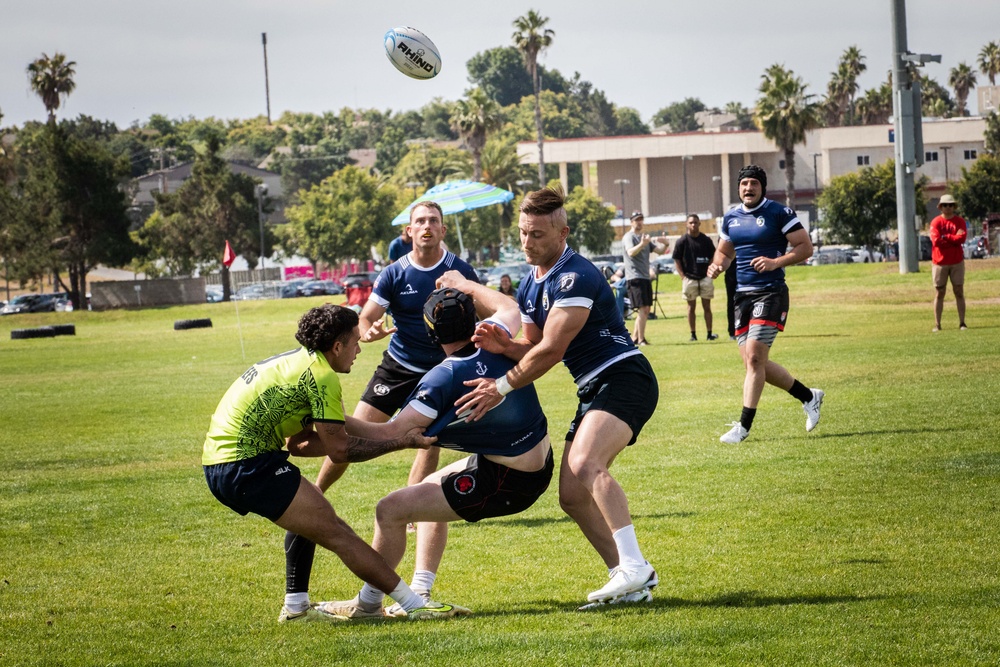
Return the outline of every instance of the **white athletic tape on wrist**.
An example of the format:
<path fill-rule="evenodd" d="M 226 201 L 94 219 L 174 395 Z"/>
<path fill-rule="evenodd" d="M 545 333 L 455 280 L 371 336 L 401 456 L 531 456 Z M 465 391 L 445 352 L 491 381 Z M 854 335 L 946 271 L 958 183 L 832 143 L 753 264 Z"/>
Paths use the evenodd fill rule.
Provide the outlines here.
<path fill-rule="evenodd" d="M 506 375 L 496 379 L 496 388 L 498 392 L 501 396 L 504 396 L 514 390 L 513 388 L 507 379 Z"/>

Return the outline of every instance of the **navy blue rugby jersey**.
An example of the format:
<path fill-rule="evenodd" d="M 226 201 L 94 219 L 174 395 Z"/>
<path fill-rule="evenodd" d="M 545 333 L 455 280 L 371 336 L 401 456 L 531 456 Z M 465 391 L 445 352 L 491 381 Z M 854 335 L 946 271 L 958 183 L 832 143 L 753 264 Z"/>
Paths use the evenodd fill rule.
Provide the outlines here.
<path fill-rule="evenodd" d="M 425 431 L 426 436 L 437 436 L 442 447 L 470 453 L 515 456 L 528 451 L 544 438 L 547 432 L 547 424 L 533 384 L 515 390 L 503 397 L 502 402 L 486 413 L 479 421 L 466 423 L 455 407 L 456 400 L 471 390 L 464 381 L 483 377 L 495 379 L 503 375 L 516 364 L 512 359 L 480 349 L 476 349 L 469 357 L 451 356 L 425 374 L 406 403 L 433 421 Z"/>
<path fill-rule="evenodd" d="M 403 366 L 414 372 L 425 372 L 444 359 L 445 355 L 440 346 L 433 343 L 427 333 L 423 319 L 423 307 L 428 297 L 436 288 L 436 280 L 448 270 L 456 269 L 467 278 L 478 282 L 478 276 L 470 265 L 450 252 L 445 252 L 444 256 L 434 267 L 424 268 L 411 263 L 409 254 L 404 256 L 384 269 L 375 281 L 370 299 L 390 311 L 397 331 L 391 338 L 388 349 L 389 355 Z"/>
<path fill-rule="evenodd" d="M 764 197 L 759 205 L 750 211 L 740 204 L 726 213 L 719 234 L 720 238 L 727 240 L 734 246 L 736 253 L 738 291 L 749 291 L 769 288 L 784 283 L 785 277 L 784 268 L 762 273 L 758 272 L 749 265 L 753 259 L 762 256 L 775 259 L 786 253 L 788 245 L 786 234 L 803 227 L 794 210 Z"/>
<path fill-rule="evenodd" d="M 522 322 L 532 322 L 543 331 L 551 308 L 580 306 L 591 310 L 588 319 L 566 350 L 563 360 L 578 386 L 582 386 L 602 370 L 625 357 L 641 353 L 631 339 L 611 288 L 600 271 L 588 260 L 580 256 L 568 247 L 553 267 L 541 278 L 537 278 L 537 269 L 533 267 L 518 288 L 517 296 Z"/>

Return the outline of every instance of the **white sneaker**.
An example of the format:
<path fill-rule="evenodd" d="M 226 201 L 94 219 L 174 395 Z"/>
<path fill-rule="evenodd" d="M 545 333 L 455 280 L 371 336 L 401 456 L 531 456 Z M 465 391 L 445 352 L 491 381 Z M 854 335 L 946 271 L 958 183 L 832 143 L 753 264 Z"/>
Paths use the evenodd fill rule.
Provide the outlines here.
<path fill-rule="evenodd" d="M 634 570 L 626 570 L 619 567 L 614 568 L 610 576 L 609 582 L 602 588 L 589 594 L 588 601 L 593 602 L 606 602 L 628 594 L 655 587 L 658 583 L 656 572 L 647 561 L 645 564 Z"/>
<path fill-rule="evenodd" d="M 407 613 L 399 603 L 397 602 L 385 608 L 384 611 L 385 615 L 389 617 L 400 618 L 406 617 Z M 429 591 L 426 594 L 422 593 L 416 593 L 423 599 L 425 606 L 432 604 Z"/>
<path fill-rule="evenodd" d="M 636 591 L 605 602 L 601 601 L 588 603 L 578 608 L 578 611 L 587 611 L 603 607 L 610 605 L 626 603 L 636 603 L 651 602 L 653 597 L 651 588 L 646 588 L 639 591 Z"/>
<path fill-rule="evenodd" d="M 728 425 L 732 426 L 731 430 L 724 434 L 720 438 L 720 442 L 727 444 L 737 444 L 748 437 L 748 430 L 742 426 L 742 424 L 738 422 L 734 422 Z"/>
<path fill-rule="evenodd" d="M 470 609 L 455 605 L 430 601 L 422 607 L 411 610 L 405 614 L 408 620 L 438 620 L 452 618 L 456 616 L 465 616 L 473 614 Z"/>
<path fill-rule="evenodd" d="M 325 615 L 333 617 L 337 620 L 348 620 L 378 618 L 384 618 L 384 613 L 381 606 L 374 609 L 366 609 L 360 601 L 359 597 L 355 597 L 354 599 L 345 601 L 331 601 L 319 603 L 313 606 L 317 611 Z"/>
<path fill-rule="evenodd" d="M 337 622 L 347 620 L 344 618 L 324 613 L 311 606 L 302 611 L 294 612 L 284 605 L 278 619 L 278 623 L 297 622 Z"/>
<path fill-rule="evenodd" d="M 803 403 L 803 409 L 807 417 L 806 422 L 806 428 L 807 432 L 812 431 L 818 424 L 820 420 L 820 411 L 825 393 L 819 389 L 810 389 L 814 397 L 809 401 Z"/>

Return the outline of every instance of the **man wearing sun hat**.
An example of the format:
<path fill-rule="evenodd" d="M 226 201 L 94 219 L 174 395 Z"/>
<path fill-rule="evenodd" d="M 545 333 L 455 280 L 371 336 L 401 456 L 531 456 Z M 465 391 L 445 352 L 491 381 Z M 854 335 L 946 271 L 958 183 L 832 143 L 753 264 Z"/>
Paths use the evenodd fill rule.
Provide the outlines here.
<path fill-rule="evenodd" d="M 944 299 L 948 283 L 950 279 L 958 311 L 960 330 L 966 330 L 965 314 L 964 279 L 965 275 L 964 246 L 967 235 L 967 225 L 965 220 L 956 214 L 956 201 L 952 195 L 944 193 L 937 204 L 941 214 L 934 218 L 930 225 L 930 237 L 932 245 L 932 274 L 935 290 L 934 305 L 935 325 L 932 332 L 940 331 Z"/>

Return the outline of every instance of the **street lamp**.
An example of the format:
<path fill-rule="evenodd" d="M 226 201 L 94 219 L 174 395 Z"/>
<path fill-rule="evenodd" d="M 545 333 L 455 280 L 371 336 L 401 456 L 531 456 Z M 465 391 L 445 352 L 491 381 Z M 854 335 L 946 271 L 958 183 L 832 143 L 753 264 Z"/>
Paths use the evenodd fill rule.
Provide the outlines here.
<path fill-rule="evenodd" d="M 615 179 L 615 183 L 620 185 L 621 199 L 622 205 L 621 210 L 622 226 L 622 233 L 624 234 L 625 205 L 624 190 L 625 185 L 630 183 L 629 179 Z"/>
<path fill-rule="evenodd" d="M 268 190 L 268 186 L 262 183 L 256 185 L 255 190 L 258 206 L 258 213 L 260 236 L 260 261 L 263 281 L 263 273 L 265 269 L 265 245 L 264 228 L 263 199 L 267 196 Z"/>
<path fill-rule="evenodd" d="M 415 200 L 417 196 L 416 191 L 417 187 L 423 185 L 423 182 L 411 181 L 404 185 L 413 189 L 413 197 Z"/>
<path fill-rule="evenodd" d="M 948 155 L 949 151 L 954 147 L 950 146 L 940 146 L 940 150 L 944 152 L 945 174 L 946 185 L 950 182 L 949 175 L 949 168 Z"/>
<path fill-rule="evenodd" d="M 687 161 L 693 160 L 693 157 L 689 155 L 685 155 L 681 157 L 682 161 L 684 196 L 684 212 L 686 216 L 689 212 L 688 203 L 687 174 L 687 169 L 686 165 Z"/>

